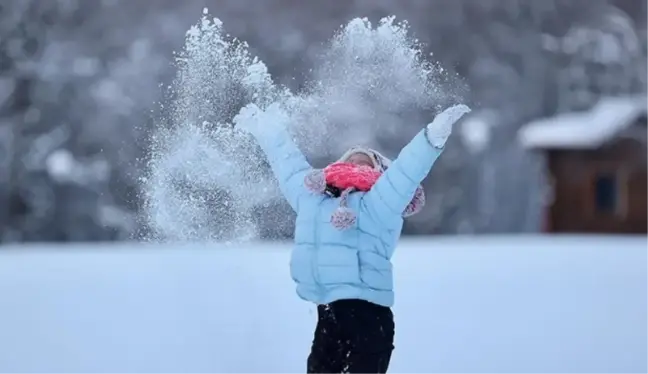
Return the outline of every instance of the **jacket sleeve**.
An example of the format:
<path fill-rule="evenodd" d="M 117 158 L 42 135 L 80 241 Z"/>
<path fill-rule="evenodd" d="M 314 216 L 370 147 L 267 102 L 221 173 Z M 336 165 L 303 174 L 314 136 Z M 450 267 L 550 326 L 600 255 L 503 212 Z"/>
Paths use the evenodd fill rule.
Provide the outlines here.
<path fill-rule="evenodd" d="M 403 148 L 397 158 L 378 180 L 374 186 L 363 197 L 362 202 L 364 210 L 377 222 L 385 226 L 390 226 L 402 219 L 403 212 L 412 199 L 418 187 L 427 175 L 442 152 L 444 148 L 437 148 L 432 146 L 426 136 L 425 130 L 422 130 Z"/>
<path fill-rule="evenodd" d="M 253 134 L 267 158 L 273 172 L 279 184 L 280 190 L 294 211 L 297 212 L 300 200 L 309 193 L 304 184 L 304 179 L 306 174 L 313 169 L 293 140 L 287 129 L 282 124 L 278 124 L 269 131 L 265 131 Z"/>

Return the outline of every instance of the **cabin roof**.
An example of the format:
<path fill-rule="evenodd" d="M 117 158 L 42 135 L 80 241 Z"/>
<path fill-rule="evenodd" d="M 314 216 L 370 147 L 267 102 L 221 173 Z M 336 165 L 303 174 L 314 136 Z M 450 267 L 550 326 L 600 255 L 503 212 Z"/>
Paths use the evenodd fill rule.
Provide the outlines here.
<path fill-rule="evenodd" d="M 600 99 L 596 105 L 586 111 L 566 113 L 533 121 L 522 127 L 518 133 L 518 138 L 524 148 L 537 149 L 596 149 L 636 122 L 639 118 L 646 115 L 647 105 L 645 94 L 636 96 L 616 97 L 605 97 Z"/>

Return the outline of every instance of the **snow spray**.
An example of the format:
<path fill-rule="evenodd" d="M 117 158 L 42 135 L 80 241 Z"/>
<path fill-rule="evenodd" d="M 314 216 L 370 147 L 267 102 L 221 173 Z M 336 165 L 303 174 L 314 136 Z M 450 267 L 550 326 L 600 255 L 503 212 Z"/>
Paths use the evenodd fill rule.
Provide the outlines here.
<path fill-rule="evenodd" d="M 233 130 L 232 119 L 242 107 L 252 102 L 262 107 L 273 101 L 280 101 L 290 114 L 289 130 L 306 156 L 335 157 L 354 144 L 372 145 L 377 134 L 393 133 L 408 124 L 403 113 L 415 111 L 435 111 L 448 96 L 448 75 L 442 68 L 426 59 L 418 42 L 409 35 L 407 22 L 396 23 L 394 17 L 383 18 L 375 27 L 366 19 L 354 19 L 337 31 L 318 56 L 308 83 L 301 92 L 294 93 L 274 83 L 264 63 L 250 54 L 246 43 L 225 35 L 221 20 L 208 18 L 205 8 L 201 21 L 187 32 L 185 46 L 176 57 L 177 76 L 169 88 L 165 105 L 166 112 L 152 137 L 149 172 L 142 185 L 145 199 L 145 219 L 157 240 L 238 242 L 255 239 L 258 235 L 258 223 L 265 217 L 255 217 L 255 210 L 282 199 L 264 156 L 250 135 Z M 278 219 L 291 220 L 290 215 Z"/>

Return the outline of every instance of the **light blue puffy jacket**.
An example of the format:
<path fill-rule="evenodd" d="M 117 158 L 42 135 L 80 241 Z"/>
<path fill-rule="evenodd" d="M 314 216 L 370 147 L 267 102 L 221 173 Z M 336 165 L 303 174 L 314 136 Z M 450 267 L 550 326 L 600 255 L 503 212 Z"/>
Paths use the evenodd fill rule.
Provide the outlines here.
<path fill-rule="evenodd" d="M 318 304 L 327 304 L 340 299 L 360 299 L 391 308 L 394 302 L 392 265 L 391 260 L 403 227 L 403 211 L 412 199 L 418 186 L 429 172 L 442 150 L 431 146 L 423 130 L 402 150 L 397 158 L 379 179 L 369 192 L 353 192 L 348 199 L 348 207 L 354 210 L 357 218 L 354 226 L 346 230 L 339 230 L 333 227 L 330 222 L 333 211 L 340 206 L 339 199 L 311 192 L 304 185 L 305 176 L 313 170 L 302 153 L 297 147 L 286 129 L 273 126 L 273 131 L 265 131 L 255 137 L 266 155 L 283 194 L 297 215 L 294 238 L 295 245 L 291 256 L 290 267 L 291 275 L 297 286 L 297 294 L 303 299 Z"/>

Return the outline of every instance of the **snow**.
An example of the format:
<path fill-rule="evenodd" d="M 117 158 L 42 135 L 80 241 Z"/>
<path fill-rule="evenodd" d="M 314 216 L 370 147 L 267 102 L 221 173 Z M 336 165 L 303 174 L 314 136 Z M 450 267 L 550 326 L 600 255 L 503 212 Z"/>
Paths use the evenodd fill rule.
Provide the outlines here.
<path fill-rule="evenodd" d="M 121 244 L 16 247 L 6 246 L 0 253 L 0 372 L 304 372 L 315 320 L 315 307 L 298 299 L 288 272 L 289 244 L 263 243 L 225 247 L 215 244 Z M 396 343 L 390 372 L 647 372 L 647 331 L 646 238 L 617 236 L 549 236 L 467 237 L 404 239 L 395 256 L 396 296 Z"/>
<path fill-rule="evenodd" d="M 491 124 L 484 117 L 477 114 L 469 116 L 463 121 L 460 128 L 460 132 L 464 145 L 466 145 L 470 152 L 475 153 L 483 152 L 489 145 L 491 138 Z"/>
<path fill-rule="evenodd" d="M 606 10 L 601 12 L 602 19 L 598 19 L 589 25 L 574 25 L 563 38 L 556 38 L 546 35 L 543 40 L 545 48 L 555 51 L 559 49 L 564 53 L 571 56 L 579 55 L 597 63 L 609 65 L 617 64 L 621 65 L 626 64 L 629 58 L 635 57 L 640 53 L 641 43 L 633 24 L 633 20 L 624 12 L 613 6 L 608 6 Z"/>
<path fill-rule="evenodd" d="M 355 18 L 337 30 L 328 42 L 317 48 L 313 66 L 300 90 L 293 90 L 274 82 L 264 62 L 253 55 L 246 41 L 234 39 L 226 34 L 227 27 L 217 18 L 208 18 L 209 9 L 204 9 L 200 21 L 187 32 L 184 48 L 176 54 L 176 76 L 168 91 L 166 106 L 151 138 L 146 177 L 140 187 L 145 201 L 143 217 L 155 237 L 176 240 L 228 240 L 245 235 L 256 237 L 262 228 L 254 218 L 258 209 L 274 204 L 280 192 L 255 139 L 245 131 L 234 131 L 232 121 L 244 105 L 255 104 L 265 110 L 271 102 L 280 104 L 288 113 L 287 127 L 300 149 L 312 160 L 335 159 L 352 145 L 373 146 L 385 135 L 416 128 L 409 118 L 398 113 L 415 113 L 438 107 L 449 98 L 458 98 L 465 86 L 456 76 L 425 58 L 422 45 L 412 37 L 407 22 L 397 22 L 393 16 L 383 18 L 375 25 L 367 19 Z M 213 217 L 234 216 L 233 222 L 242 232 L 221 231 Z M 223 194 L 231 204 L 223 208 Z M 276 119 L 266 123 L 285 123 Z M 253 195 L 248 191 L 265 191 Z M 277 47 L 284 48 L 278 40 Z"/>
<path fill-rule="evenodd" d="M 527 148 L 558 148 L 581 149 L 592 149 L 598 147 L 629 126 L 641 115 L 646 113 L 646 96 L 631 96 L 629 97 L 609 97 L 603 98 L 589 111 L 566 113 L 554 117 L 541 119 L 530 123 L 522 128 L 518 134 L 520 142 Z"/>
<path fill-rule="evenodd" d="M 75 161 L 73 156 L 68 150 L 64 149 L 58 149 L 49 155 L 46 160 L 46 167 L 50 175 L 54 180 L 61 181 L 67 180 L 72 173 L 75 166 Z"/>
<path fill-rule="evenodd" d="M 77 160 L 69 150 L 65 149 L 57 149 L 49 154 L 45 160 L 45 168 L 52 179 L 60 183 L 75 183 L 83 185 L 89 184 L 95 181 L 106 181 L 109 177 L 111 171 L 110 166 L 105 159 L 99 158 L 81 161 Z M 44 153 L 42 149 L 39 150 L 38 147 L 32 147 L 37 149 L 40 153 Z M 41 137 L 45 141 L 49 140 L 45 137 Z"/>

